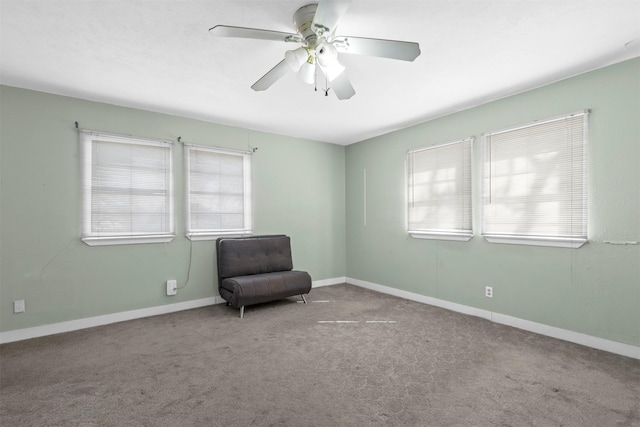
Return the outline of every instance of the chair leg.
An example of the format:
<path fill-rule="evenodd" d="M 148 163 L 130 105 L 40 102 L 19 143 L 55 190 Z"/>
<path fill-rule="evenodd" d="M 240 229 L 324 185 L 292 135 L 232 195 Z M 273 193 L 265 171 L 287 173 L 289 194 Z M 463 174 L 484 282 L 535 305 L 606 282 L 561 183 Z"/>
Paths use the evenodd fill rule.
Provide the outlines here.
<path fill-rule="evenodd" d="M 300 294 L 301 297 L 304 304 L 308 303 L 307 302 L 305 296 L 302 294 Z"/>
<path fill-rule="evenodd" d="M 243 319 L 244 315 L 244 310 L 245 306 L 244 305 L 240 307 L 240 318 Z"/>

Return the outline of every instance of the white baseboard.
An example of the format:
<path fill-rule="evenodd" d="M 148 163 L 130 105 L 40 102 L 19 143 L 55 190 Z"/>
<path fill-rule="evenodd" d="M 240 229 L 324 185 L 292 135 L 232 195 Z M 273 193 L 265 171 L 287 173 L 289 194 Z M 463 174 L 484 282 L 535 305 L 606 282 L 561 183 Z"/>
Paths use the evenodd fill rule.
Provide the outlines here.
<path fill-rule="evenodd" d="M 530 321 L 498 313 L 492 313 L 492 321 L 498 323 L 514 327 L 547 336 L 601 350 L 636 359 L 640 359 L 640 347 L 628 344 L 601 338 L 573 331 L 555 327 Z"/>
<path fill-rule="evenodd" d="M 459 304 L 352 278 L 344 277 L 312 281 L 312 288 L 348 283 L 367 289 L 434 306 L 486 319 L 498 323 L 605 351 L 640 360 L 640 347 L 588 335 L 485 310 Z M 104 325 L 158 315 L 223 303 L 225 302 L 220 296 L 207 298 L 99 316 L 9 331 L 0 332 L 0 344 L 7 343 Z"/>
<path fill-rule="evenodd" d="M 486 319 L 491 321 L 491 312 L 485 310 L 459 304 L 402 290 L 397 289 L 360 280 L 351 278 L 347 278 L 347 283 L 375 291 L 418 302 L 443 308 L 454 311 Z"/>
<path fill-rule="evenodd" d="M 333 285 L 346 283 L 347 278 L 345 277 L 339 277 L 335 278 L 312 281 L 312 288 L 314 288 Z"/>
<path fill-rule="evenodd" d="M 207 306 L 224 302 L 219 296 L 183 302 L 129 311 L 104 315 L 81 319 L 27 328 L 3 332 L 0 333 L 0 344 L 23 340 L 72 331 L 147 317 L 164 314 Z"/>
<path fill-rule="evenodd" d="M 559 339 L 601 350 L 628 357 L 640 359 L 640 347 L 628 344 L 592 336 L 572 331 L 493 312 L 446 301 L 373 283 L 347 277 L 345 282 L 360 287 L 410 300 L 435 306 L 462 313 L 483 318 L 501 324 Z"/>
<path fill-rule="evenodd" d="M 51 324 L 3 332 L 0 332 L 0 344 L 18 341 L 88 328 L 147 317 L 164 314 L 216 304 L 220 304 L 226 302 L 219 296 L 201 299 L 172 304 L 98 316 Z M 314 288 L 345 283 L 346 277 L 335 278 L 313 281 L 311 286 Z"/>
<path fill-rule="evenodd" d="M 0 344 L 18 341 L 88 328 L 147 317 L 207 306 L 226 302 L 219 296 L 154 307 L 104 315 L 45 325 L 3 332 L 0 332 Z M 313 281 L 311 286 L 314 288 L 345 283 L 346 277 L 335 278 Z"/>

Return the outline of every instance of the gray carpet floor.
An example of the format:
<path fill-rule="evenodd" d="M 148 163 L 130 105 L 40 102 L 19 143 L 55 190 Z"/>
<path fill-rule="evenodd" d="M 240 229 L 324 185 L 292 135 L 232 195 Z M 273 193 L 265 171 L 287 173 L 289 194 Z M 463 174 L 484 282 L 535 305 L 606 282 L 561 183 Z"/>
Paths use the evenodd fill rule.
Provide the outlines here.
<path fill-rule="evenodd" d="M 549 338 L 476 318 L 346 285 L 313 289 L 305 306 L 294 298 L 247 308 L 244 319 L 238 319 L 238 310 L 219 305 L 2 345 L 0 349 L 0 424 L 9 426 L 437 426 L 640 426 L 640 361 Z"/>

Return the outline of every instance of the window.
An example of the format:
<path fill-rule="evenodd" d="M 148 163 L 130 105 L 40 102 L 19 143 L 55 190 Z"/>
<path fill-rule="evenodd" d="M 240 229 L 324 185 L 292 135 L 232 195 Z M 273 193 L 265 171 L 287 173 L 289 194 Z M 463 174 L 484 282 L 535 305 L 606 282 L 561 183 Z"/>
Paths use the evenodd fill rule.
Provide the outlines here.
<path fill-rule="evenodd" d="M 185 163 L 187 194 L 186 210 L 186 234 L 191 240 L 211 239 L 221 235 L 243 235 L 252 233 L 251 154 L 247 152 L 240 152 L 199 146 L 185 145 Z"/>
<path fill-rule="evenodd" d="M 490 242 L 528 244 L 580 248 L 587 240 L 587 203 L 586 158 L 588 134 L 587 120 L 589 112 L 585 111 L 528 125 L 486 134 L 484 140 L 483 234 Z"/>
<path fill-rule="evenodd" d="M 173 210 L 172 155 L 173 147 L 172 143 L 80 130 L 80 136 L 82 167 L 82 189 L 83 197 L 82 240 L 89 245 L 101 245 L 164 242 L 171 241 L 175 234 Z"/>
<path fill-rule="evenodd" d="M 407 160 L 408 182 L 408 231 L 411 236 L 417 238 L 456 240 L 466 241 L 472 238 L 472 177 L 472 138 L 451 143 L 410 151 Z"/>

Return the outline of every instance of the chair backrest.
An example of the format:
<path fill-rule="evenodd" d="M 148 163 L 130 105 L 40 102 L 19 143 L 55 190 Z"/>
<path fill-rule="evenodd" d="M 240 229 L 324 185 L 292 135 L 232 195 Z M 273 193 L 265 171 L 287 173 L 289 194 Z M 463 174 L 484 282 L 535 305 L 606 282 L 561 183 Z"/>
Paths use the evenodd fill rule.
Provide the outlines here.
<path fill-rule="evenodd" d="M 293 269 L 290 239 L 287 235 L 266 235 L 236 238 L 222 237 L 216 240 L 218 285 L 225 279 L 231 277 L 259 274 L 281 271 L 289 271 Z"/>

